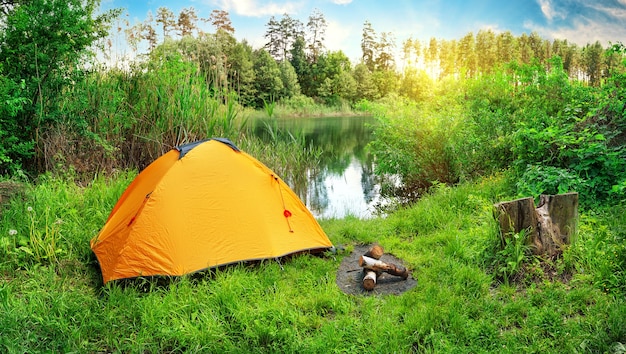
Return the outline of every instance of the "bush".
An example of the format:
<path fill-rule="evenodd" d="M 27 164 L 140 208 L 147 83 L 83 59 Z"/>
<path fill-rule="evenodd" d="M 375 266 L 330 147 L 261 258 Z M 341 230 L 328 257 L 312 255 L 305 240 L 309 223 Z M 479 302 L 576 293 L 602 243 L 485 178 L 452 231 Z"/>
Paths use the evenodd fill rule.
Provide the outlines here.
<path fill-rule="evenodd" d="M 488 174 L 492 172 L 507 168 L 511 162 L 511 137 L 516 128 L 516 113 L 519 108 L 513 92 L 512 77 L 503 71 L 499 71 L 487 76 L 480 77 L 466 81 L 463 107 L 464 118 L 456 135 L 452 139 L 459 172 L 462 178 Z"/>
<path fill-rule="evenodd" d="M 447 183 L 453 183 L 457 181 L 458 174 L 454 170 L 455 162 L 450 145 L 453 132 L 457 127 L 458 118 L 451 107 L 447 110 L 436 111 L 427 107 L 423 107 L 409 100 L 394 96 L 389 96 L 381 101 L 373 111 L 378 121 L 373 134 L 375 139 L 369 144 L 376 161 L 376 170 L 379 175 L 398 174 L 401 178 L 404 186 L 403 193 L 419 194 L 429 188 L 434 182 Z"/>
<path fill-rule="evenodd" d="M 583 180 L 573 173 L 565 169 L 551 166 L 541 166 L 529 165 L 516 184 L 518 195 L 523 196 L 532 196 L 536 198 L 541 194 L 557 194 L 578 191 L 583 184 Z"/>
<path fill-rule="evenodd" d="M 513 138 L 513 151 L 515 158 L 513 166 L 519 179 L 520 193 L 533 191 L 533 196 L 542 193 L 553 193 L 561 190 L 575 188 L 581 195 L 581 203 L 586 206 L 607 202 L 612 197 L 611 193 L 620 193 L 619 184 L 626 179 L 626 154 L 623 150 L 623 143 L 616 139 L 622 132 L 618 129 L 611 130 L 605 120 L 599 117 L 604 108 L 587 111 L 586 107 L 595 105 L 596 97 L 595 92 L 587 92 L 570 103 L 559 113 L 559 117 L 546 116 L 543 121 L 519 122 L 519 128 Z"/>
<path fill-rule="evenodd" d="M 20 125 L 16 119 L 17 116 L 29 102 L 24 93 L 25 85 L 24 80 L 17 84 L 2 75 L 2 67 L 0 64 L 0 103 L 0 139 L 0 175 L 9 174 L 13 174 L 22 169 L 22 161 L 32 156 L 35 143 L 24 134 L 24 129 Z"/>

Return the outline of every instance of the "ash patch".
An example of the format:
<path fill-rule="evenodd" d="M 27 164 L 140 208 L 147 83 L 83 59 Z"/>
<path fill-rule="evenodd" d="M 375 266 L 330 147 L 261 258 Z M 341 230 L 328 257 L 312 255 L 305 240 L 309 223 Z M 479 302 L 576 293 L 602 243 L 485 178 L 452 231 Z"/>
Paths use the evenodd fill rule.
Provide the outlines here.
<path fill-rule="evenodd" d="M 362 282 L 364 274 L 363 270 L 359 265 L 359 257 L 364 254 L 370 249 L 371 245 L 356 245 L 352 253 L 344 257 L 340 265 L 336 275 L 336 283 L 343 292 L 347 294 L 368 296 L 373 295 L 399 295 L 411 289 L 417 285 L 417 281 L 412 274 L 405 280 L 400 277 L 391 275 L 383 272 L 377 279 L 376 285 L 374 289 L 370 291 L 363 288 Z M 398 266 L 402 266 L 406 267 L 400 259 L 391 254 L 384 253 L 380 260 L 386 263 L 392 263 Z"/>

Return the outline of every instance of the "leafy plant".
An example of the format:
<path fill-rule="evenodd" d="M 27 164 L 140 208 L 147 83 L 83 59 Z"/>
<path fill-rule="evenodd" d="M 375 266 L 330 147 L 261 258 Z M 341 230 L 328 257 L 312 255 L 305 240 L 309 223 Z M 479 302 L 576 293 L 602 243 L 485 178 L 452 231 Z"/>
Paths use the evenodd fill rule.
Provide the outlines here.
<path fill-rule="evenodd" d="M 576 174 L 561 168 L 550 166 L 528 166 L 526 170 L 518 180 L 516 184 L 518 196 L 531 196 L 538 198 L 540 194 L 557 194 L 578 191 L 583 184 L 583 180 Z"/>
<path fill-rule="evenodd" d="M 41 167 L 34 164 L 26 165 L 30 157 L 36 154 L 41 156 L 42 151 L 39 139 L 48 128 L 67 118 L 60 103 L 66 89 L 76 80 L 80 80 L 81 73 L 78 69 L 88 56 L 90 47 L 98 40 L 106 36 L 110 22 L 120 11 L 115 9 L 97 14 L 98 0 L 71 0 L 67 1 L 51 0 L 38 0 L 21 3 L 2 4 L 3 24 L 0 34 L 0 62 L 4 64 L 0 72 L 0 97 L 2 101 L 0 113 L 5 121 L 0 124 L 0 138 L 4 135 L 10 136 L 12 148 L 6 153 L 0 149 L 0 164 L 9 163 L 15 168 L 21 166 L 30 171 L 34 171 Z M 71 125 L 85 125 L 85 118 L 77 114 Z M 5 92 L 8 82 L 18 85 Z M 2 112 L 6 108 L 9 112 Z"/>
<path fill-rule="evenodd" d="M 32 156 L 33 153 L 34 141 L 24 138 L 20 131 L 22 130 L 17 121 L 16 118 L 24 108 L 31 101 L 24 96 L 26 86 L 24 80 L 17 84 L 2 74 L 2 66 L 0 63 L 0 103 L 0 139 L 0 175 L 5 174 L 8 172 L 15 173 L 22 168 L 22 161 Z"/>
<path fill-rule="evenodd" d="M 410 195 L 414 197 L 423 194 L 434 182 L 449 183 L 454 183 L 458 181 L 458 173 L 455 169 L 456 163 L 454 151 L 450 148 L 456 129 L 460 129 L 459 106 L 454 103 L 454 98 L 449 98 L 444 102 L 437 102 L 423 106 L 399 97 L 389 97 L 382 101 L 373 110 L 378 122 L 373 133 L 374 139 L 369 146 L 376 159 L 376 172 L 382 176 L 391 174 L 400 176 L 403 185 L 402 192 L 405 196 Z"/>
<path fill-rule="evenodd" d="M 59 242 L 60 234 L 60 225 L 64 222 L 58 218 L 53 221 L 50 213 L 50 209 L 46 208 L 42 216 L 38 216 L 32 207 L 28 206 L 27 211 L 29 221 L 28 232 L 28 237 L 18 236 L 18 243 L 19 247 L 16 249 L 18 259 L 31 259 L 34 263 L 43 264 L 56 263 L 61 255 L 66 252 Z"/>
<path fill-rule="evenodd" d="M 507 285 L 522 271 L 524 263 L 529 259 L 530 253 L 530 247 L 528 244 L 528 234 L 524 229 L 521 232 L 510 235 L 503 235 L 502 242 L 505 246 L 496 253 L 493 265 L 496 271 L 496 275 L 504 280 L 504 283 Z"/>

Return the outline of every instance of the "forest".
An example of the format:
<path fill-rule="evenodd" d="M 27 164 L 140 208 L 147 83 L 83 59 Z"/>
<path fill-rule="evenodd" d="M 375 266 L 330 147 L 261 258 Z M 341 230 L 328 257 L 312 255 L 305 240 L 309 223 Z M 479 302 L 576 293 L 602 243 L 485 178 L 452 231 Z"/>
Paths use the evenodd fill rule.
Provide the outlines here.
<path fill-rule="evenodd" d="M 182 135 L 209 135 L 216 121 L 241 119 L 246 109 L 265 110 L 278 104 L 296 114 L 305 114 L 312 107 L 357 111 L 368 103 L 395 96 L 419 104 L 428 103 L 435 91 L 448 83 L 488 82 L 494 77 L 506 78 L 517 89 L 545 74 L 565 75 L 567 84 L 599 89 L 609 82 L 612 74 L 624 72 L 622 48 L 618 41 L 609 51 L 598 42 L 580 47 L 565 40 L 546 41 L 534 33 L 516 36 L 509 32 L 494 33 L 491 29 L 469 34 L 458 40 L 430 39 L 427 43 L 410 39 L 399 45 L 402 55 L 395 55 L 397 47 L 392 33 L 377 33 L 368 20 L 364 22 L 361 42 L 362 59 L 353 64 L 342 51 L 325 51 L 326 21 L 323 14 L 316 10 L 304 22 L 286 14 L 279 18 L 271 17 L 266 26 L 267 44 L 262 48 L 253 48 L 245 41 L 236 41 L 228 12 L 215 9 L 208 18 L 198 18 L 193 8 L 185 8 L 178 14 L 161 7 L 155 15 L 149 14 L 143 23 L 131 24 L 123 18 L 121 8 L 100 14 L 97 1 L 77 1 L 60 4 L 54 1 L 29 2 L 7 1 L 2 6 L 4 28 L 1 38 L 0 94 L 4 103 L 0 131 L 0 170 L 2 174 L 42 172 L 56 168 L 59 159 L 92 172 L 130 161 L 127 166 L 142 167 L 161 150 L 153 144 L 173 146 L 182 141 Z M 113 52 L 122 40 L 128 45 L 132 60 L 123 60 Z M 145 157 L 139 156 L 134 147 L 145 145 L 154 151 Z M 212 24 L 213 33 L 201 31 L 199 22 Z M 203 128 L 197 125 L 200 118 L 210 122 Z M 88 161 L 90 153 L 102 155 Z M 60 135 L 68 140 L 60 144 Z"/>
<path fill-rule="evenodd" d="M 535 33 L 483 30 L 455 39 L 408 40 L 397 44 L 393 33 L 377 31 L 368 20 L 363 21 L 360 59 L 354 63 L 341 51 L 328 51 L 324 45 L 328 27 L 324 14 L 316 10 L 303 20 L 287 14 L 267 19 L 264 47 L 254 48 L 245 40 L 237 40 L 228 11 L 215 9 L 208 18 L 199 18 L 191 6 L 176 14 L 164 7 L 137 23 L 129 23 L 122 8 L 100 12 L 100 0 L 4 0 L 0 2 L 0 309 L 0 352 L 330 352 L 626 352 L 626 212 L 626 46 L 620 41 L 579 45 L 567 40 L 548 40 Z M 309 146 L 297 135 L 268 126 L 273 140 L 264 142 L 250 134 L 248 122 L 256 118 L 338 115 L 372 115 L 377 121 L 369 147 L 378 177 L 399 176 L 402 184 L 383 184 L 383 192 L 395 200 L 382 217 L 365 220 L 352 217 L 319 221 L 333 243 L 348 246 L 377 242 L 406 261 L 419 281 L 416 289 L 397 297 L 351 297 L 339 292 L 332 276 L 344 254 L 318 258 L 302 254 L 284 266 L 267 261 L 255 266 L 239 265 L 198 278 L 182 277 L 164 287 L 146 280 L 129 285 L 103 284 L 88 240 L 98 233 L 115 202 L 139 171 L 174 146 L 209 137 L 227 137 L 289 181 L 306 178 L 324 152 Z M 581 205 L 578 232 L 573 242 L 551 258 L 534 255 L 526 234 L 501 235 L 494 222 L 493 204 L 504 200 L 577 191 Z"/>

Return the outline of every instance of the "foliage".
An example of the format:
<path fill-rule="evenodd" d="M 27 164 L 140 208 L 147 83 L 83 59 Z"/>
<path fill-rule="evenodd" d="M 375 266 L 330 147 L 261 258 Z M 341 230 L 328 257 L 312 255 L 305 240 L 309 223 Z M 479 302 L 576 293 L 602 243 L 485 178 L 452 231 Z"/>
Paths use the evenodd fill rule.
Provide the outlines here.
<path fill-rule="evenodd" d="M 258 93 L 255 102 L 255 107 L 259 108 L 263 106 L 263 101 L 267 101 L 270 102 L 281 97 L 280 95 L 284 88 L 281 78 L 281 74 L 279 66 L 267 51 L 262 49 L 254 52 L 254 57 L 253 62 L 256 75 L 256 79 L 254 84 L 256 92 Z"/>
<path fill-rule="evenodd" d="M 434 182 L 447 183 L 454 183 L 458 181 L 459 175 L 456 169 L 457 163 L 451 138 L 457 134 L 457 129 L 463 129 L 459 124 L 461 112 L 453 94 L 433 102 L 420 104 L 398 97 L 390 97 L 373 106 L 371 110 L 378 120 L 374 133 L 374 141 L 370 144 L 371 150 L 377 160 L 376 170 L 380 175 L 396 174 L 401 176 L 404 187 L 401 191 L 405 198 L 412 199 L 417 197 L 431 186 Z"/>
<path fill-rule="evenodd" d="M 371 72 L 366 65 L 360 63 L 355 66 L 353 74 L 356 84 L 356 89 L 355 100 L 357 101 L 363 99 L 371 101 L 380 98 L 380 93 L 376 91 L 376 88 L 372 76 Z"/>
<path fill-rule="evenodd" d="M 459 162 L 459 170 L 463 177 L 471 177 L 476 175 L 485 174 L 506 168 L 510 164 L 511 156 L 511 135 L 516 130 L 515 117 L 520 105 L 514 97 L 513 92 L 514 88 L 511 82 L 513 78 L 503 70 L 496 70 L 492 74 L 476 79 L 470 79 L 465 82 L 464 92 L 465 96 L 465 118 L 461 124 L 464 128 L 459 131 L 459 135 L 454 137 L 455 147 Z"/>
<path fill-rule="evenodd" d="M 264 48 L 276 61 L 283 62 L 287 61 L 289 58 L 290 51 L 298 38 L 304 38 L 304 27 L 301 21 L 290 16 L 289 14 L 285 13 L 280 20 L 279 20 L 272 16 L 266 25 L 267 31 L 264 36 L 268 41 L 264 47 Z"/>
<path fill-rule="evenodd" d="M 270 118 L 269 122 L 265 122 L 266 136 L 270 137 L 266 139 L 246 138 L 242 140 L 242 148 L 255 156 L 266 165 L 280 176 L 294 191 L 299 192 L 308 185 L 308 178 L 313 175 L 318 168 L 322 152 L 320 148 L 309 145 L 305 140 L 304 135 L 297 132 L 286 131 L 279 128 L 276 122 L 276 118 Z"/>
<path fill-rule="evenodd" d="M 495 242 L 491 249 L 485 254 L 485 258 L 491 262 L 490 266 L 493 267 L 494 273 L 499 281 L 503 282 L 507 286 L 519 279 L 523 274 L 524 267 L 532 260 L 531 248 L 529 245 L 529 239 L 528 234 L 524 229 L 519 233 L 504 235 L 500 235 L 500 242 Z"/>
<path fill-rule="evenodd" d="M 580 192 L 582 206 L 596 205 L 614 198 L 623 199 L 626 165 L 623 105 L 623 74 L 614 74 L 602 88 L 585 86 L 568 80 L 560 58 L 554 57 L 549 72 L 536 63 L 528 65 L 511 64 L 482 77 L 459 80 L 450 78 L 436 82 L 434 98 L 408 104 L 401 99 L 388 98 L 378 102 L 369 108 L 379 121 L 371 148 L 378 161 L 378 173 L 383 174 L 399 174 L 406 190 L 427 189 L 435 182 L 452 183 L 490 174 L 500 170 L 512 169 L 520 197 L 529 193 L 535 197 L 543 193 Z"/>
<path fill-rule="evenodd" d="M 309 89 L 313 91 L 315 96 L 321 98 L 328 106 L 338 106 L 342 100 L 351 100 L 355 93 L 355 83 L 352 74 L 352 67 L 349 58 L 341 51 L 335 51 L 322 54 L 318 58 L 316 63 L 310 67 L 309 74 L 314 79 Z"/>
<path fill-rule="evenodd" d="M 13 168 L 19 168 L 23 161 L 34 153 L 32 147 L 37 147 L 40 154 L 42 150 L 39 139 L 46 127 L 60 122 L 64 118 L 64 113 L 57 103 L 64 91 L 80 73 L 78 67 L 87 57 L 89 48 L 99 39 L 106 36 L 111 19 L 118 14 L 115 10 L 96 15 L 99 0 L 72 0 L 68 1 L 50 0 L 36 0 L 18 3 L 14 6 L 9 6 L 0 34 L 0 56 L 3 92 L 15 91 L 15 88 L 4 88 L 7 82 L 17 86 L 22 81 L 19 96 L 11 94 L 10 104 L 12 108 L 21 107 L 9 116 L 12 123 L 2 127 L 3 133 L 13 136 L 15 151 L 8 153 Z M 85 122 L 79 119 L 71 124 L 81 125 Z"/>
<path fill-rule="evenodd" d="M 236 93 L 240 102 L 246 104 L 250 103 L 255 93 L 254 84 L 254 75 L 252 52 L 252 48 L 244 42 L 237 42 L 234 36 L 228 32 L 219 30 L 214 34 L 205 34 L 197 38 L 187 36 L 178 41 L 170 39 L 165 41 L 150 52 L 150 60 L 156 61 L 167 57 L 168 53 L 181 53 L 185 61 L 194 63 L 199 67 L 199 71 L 205 78 L 207 84 L 216 97 L 224 97 Z"/>
<path fill-rule="evenodd" d="M 128 71 L 93 72 L 72 88 L 72 94 L 64 97 L 63 103 L 69 115 L 84 116 L 89 122 L 88 130 L 94 138 L 87 141 L 77 139 L 72 143 L 58 144 L 59 150 L 51 149 L 51 160 L 79 161 L 97 170 L 109 170 L 117 166 L 141 169 L 172 147 L 188 142 L 215 136 L 227 137 L 236 142 L 245 122 L 244 118 L 239 116 L 240 108 L 233 93 L 224 97 L 222 92 L 216 93 L 207 87 L 205 77 L 192 62 L 186 60 L 175 51 L 171 52 L 162 47 L 160 52 L 155 51 L 151 60 Z M 76 146 L 74 151 L 61 150 L 71 144 Z M 91 154 L 82 154 L 82 149 L 90 149 Z M 72 136 L 70 131 L 64 134 L 66 138 Z M 67 127 L 73 126 L 68 122 Z"/>
<path fill-rule="evenodd" d="M 354 110 L 350 105 L 346 104 L 338 106 L 329 106 L 323 102 L 317 101 L 310 97 L 301 94 L 291 97 L 282 99 L 276 103 L 274 115 L 278 117 L 313 117 L 336 116 L 340 115 L 345 116 L 349 116 L 361 113 Z M 253 111 L 252 116 L 256 115 Z"/>
<path fill-rule="evenodd" d="M 423 99 L 424 87 L 416 88 L 427 85 L 425 74 L 438 81 L 447 77 L 466 79 L 477 79 L 494 73 L 504 66 L 515 63 L 518 68 L 523 67 L 531 76 L 522 76 L 522 80 L 554 70 L 562 74 L 561 79 L 581 80 L 587 84 L 598 86 L 604 83 L 608 72 L 624 72 L 624 68 L 618 64 L 624 57 L 618 45 L 607 55 L 603 55 L 603 49 L 599 42 L 580 47 L 565 40 L 549 40 L 541 38 L 537 33 L 525 34 L 516 37 L 508 31 L 496 34 L 491 30 L 481 30 L 476 33 L 468 33 L 460 39 L 447 40 L 431 38 L 427 43 L 411 38 L 403 44 L 404 59 L 402 73 L 394 72 L 397 65 L 391 53 L 396 46 L 392 33 L 377 33 L 369 21 L 364 22 L 361 42 L 362 56 L 355 64 L 354 70 L 345 70 L 342 81 L 346 81 L 347 75 L 352 76 L 358 85 L 356 92 L 348 90 L 343 93 L 332 92 L 329 87 L 338 85 L 331 83 L 336 74 L 327 72 L 329 53 L 323 50 L 327 23 L 322 13 L 315 9 L 304 25 L 302 20 L 285 14 L 281 18 L 271 17 L 264 35 L 267 41 L 263 49 L 267 50 L 273 60 L 280 64 L 289 62 L 295 70 L 303 94 L 312 98 L 322 97 L 333 105 L 340 101 L 352 103 L 363 98 L 371 100 L 398 93 L 416 99 Z M 161 8 L 158 21 L 163 25 L 163 41 L 196 41 L 200 43 L 199 50 L 190 52 L 190 58 L 197 62 L 205 72 L 211 72 L 206 68 L 218 68 L 217 82 L 228 85 L 215 85 L 221 89 L 225 87 L 242 93 L 242 105 L 260 108 L 261 102 L 254 102 L 255 89 L 252 85 L 255 72 L 250 67 L 252 49 L 246 41 L 237 42 L 233 35 L 234 30 L 227 11 L 214 11 L 209 19 L 199 19 L 212 23 L 215 27 L 215 33 L 204 33 L 196 29 L 192 9 L 183 9 L 178 16 L 178 23 L 172 20 L 176 17 L 168 8 Z M 142 24 L 140 33 L 131 30 L 129 40 L 134 43 L 144 39 L 149 41 L 148 47 L 151 51 L 157 46 L 155 35 L 149 36 L 141 31 L 149 29 L 156 34 L 150 18 Z M 197 38 L 191 38 L 194 27 L 197 31 Z M 561 64 L 555 63 L 555 57 L 561 58 Z M 330 67 L 337 67 L 336 63 L 330 63 Z"/>
<path fill-rule="evenodd" d="M 623 126 L 619 108 L 620 81 L 612 79 L 625 71 L 619 63 L 624 54 L 618 44 L 604 57 L 598 43 L 581 48 L 560 39 L 550 45 L 535 33 L 515 37 L 509 33 L 496 34 L 489 30 L 469 33 L 460 40 L 430 40 L 428 44 L 412 39 L 404 47 L 403 73 L 395 71 L 396 64 L 389 54 L 395 46 L 392 33 L 377 33 L 368 21 L 363 25 L 363 60 L 354 64 L 340 51 L 323 51 L 326 22 L 320 11 L 314 11 L 305 27 L 300 20 L 289 16 L 270 20 L 266 37 L 273 54 L 252 48 L 246 41 L 237 41 L 227 11 L 214 12 L 208 20 L 216 27 L 215 33 L 205 33 L 197 29 L 194 9 L 182 9 L 177 16 L 168 8 L 160 8 L 157 16 L 124 31 L 136 51 L 142 40 L 147 40 L 149 52 L 132 63 L 122 63 L 124 74 L 91 65 L 87 72 L 82 65 L 91 45 L 105 35 L 118 10 L 95 16 L 98 0 L 64 2 L 39 0 L 13 7 L 7 4 L 7 30 L 2 32 L 5 86 L 11 107 L 21 106 L 2 129 L 18 143 L 5 143 L 3 162 L 14 171 L 22 168 L 48 170 L 74 159 L 70 155 L 80 155 L 82 145 L 98 154 L 92 161 L 106 161 L 105 165 L 111 165 L 115 151 L 125 151 L 123 144 L 133 145 L 134 136 L 160 143 L 196 137 L 186 126 L 163 125 L 172 129 L 165 138 L 131 131 L 128 127 L 147 122 L 142 112 L 145 102 L 135 105 L 131 94 L 120 94 L 134 84 L 123 83 L 113 88 L 115 101 L 130 105 L 119 109 L 119 124 L 108 125 L 115 131 L 126 131 L 109 139 L 107 134 L 91 125 L 101 118 L 85 117 L 82 111 L 93 111 L 86 100 L 67 96 L 78 93 L 74 86 L 89 87 L 92 76 L 126 75 L 139 84 L 144 70 L 162 69 L 170 59 L 196 66 L 194 87 L 203 78 L 208 90 L 198 89 L 210 95 L 209 104 L 232 113 L 234 107 L 263 108 L 263 102 L 287 102 L 301 93 L 319 103 L 342 110 L 363 99 L 373 101 L 399 95 L 436 108 L 440 95 L 458 97 L 459 91 L 446 92 L 452 81 L 462 82 L 466 102 L 455 102 L 453 110 L 463 106 L 463 112 L 448 118 L 455 122 L 445 150 L 455 158 L 450 162 L 454 181 L 507 167 L 512 157 L 512 134 L 518 122 L 550 124 L 547 119 L 563 116 L 568 108 L 584 110 L 572 115 L 582 119 L 593 104 L 601 103 L 604 113 L 598 112 L 598 132 L 607 138 L 612 154 L 624 139 L 623 134 L 611 137 L 612 125 Z M 586 96 L 589 91 L 567 81 L 582 72 L 583 83 L 605 86 L 607 91 L 593 102 Z M 32 155 L 34 147 L 38 151 L 36 165 L 23 166 L 22 161 Z M 24 42 L 24 33 L 31 33 L 36 40 Z M 45 35 L 51 27 L 56 34 L 49 41 Z M 52 12 L 59 13 L 63 21 L 47 16 Z M 140 156 L 133 165 L 140 165 L 148 158 Z M 600 100 L 615 94 L 604 106 Z M 606 189 L 606 181 L 600 181 L 597 188 Z M 143 87 L 134 85 L 140 96 Z M 36 61 L 21 60 L 32 55 Z M 612 169 L 622 167 L 609 161 Z M 603 123 L 605 112 L 611 120 Z M 31 18 L 39 18 L 33 25 L 29 22 Z M 432 109 L 428 115 L 440 115 Z M 106 112 L 111 115 L 112 105 Z"/>
<path fill-rule="evenodd" d="M 280 93 L 279 98 L 287 98 L 295 96 L 300 94 L 300 86 L 298 82 L 297 74 L 292 65 L 288 61 L 284 61 L 279 64 L 280 73 L 280 77 L 283 85 L 283 89 Z"/>
<path fill-rule="evenodd" d="M 403 73 L 403 77 L 400 82 L 400 86 L 398 89 L 399 94 L 418 102 L 426 101 L 432 98 L 432 90 L 434 86 L 434 83 L 431 77 L 423 70 L 417 70 L 413 68 L 406 68 Z"/>
<path fill-rule="evenodd" d="M 24 200 L 16 199 L 0 215 L 0 273 L 4 281 L 0 285 L 0 348 L 7 352 L 241 352 L 334 352 L 339 351 L 414 352 L 503 352 L 604 352 L 612 352 L 626 341 L 623 319 L 626 314 L 623 288 L 611 284 L 621 276 L 603 278 L 619 268 L 611 263 L 619 259 L 624 270 L 623 211 L 581 215 L 581 236 L 555 265 L 561 275 L 571 271 L 571 278 L 544 276 L 530 283 L 502 285 L 483 257 L 485 246 L 497 238 L 491 212 L 492 204 L 511 195 L 499 176 L 451 188 L 440 185 L 411 208 L 403 209 L 384 218 L 361 220 L 354 218 L 320 221 L 335 245 L 344 245 L 349 252 L 353 244 L 376 242 L 405 262 L 418 282 L 416 287 L 398 296 L 358 296 L 342 294 L 333 277 L 347 251 L 324 257 L 300 255 L 282 262 L 266 261 L 253 265 L 236 265 L 204 274 L 168 279 L 162 283 L 143 280 L 102 285 L 100 272 L 88 246 L 89 239 L 97 233 L 120 194 L 136 173 L 128 173 L 112 178 L 95 178 L 86 188 L 51 178 L 29 187 Z M 65 250 L 54 263 L 23 262 L 5 253 L 19 244 L 9 230 L 26 227 L 29 219 L 25 208 L 30 205 L 37 211 L 49 208 L 51 218 L 60 217 L 58 246 Z M 615 250 L 621 258 L 606 255 Z"/>
<path fill-rule="evenodd" d="M 530 196 L 537 197 L 542 194 L 559 194 L 578 191 L 583 187 L 583 180 L 576 174 L 565 169 L 551 166 L 540 166 L 528 165 L 526 170 L 518 180 L 516 186 L 518 191 L 518 195 L 523 196 Z"/>
<path fill-rule="evenodd" d="M 21 161 L 32 156 L 34 142 L 32 139 L 22 140 L 17 133 L 22 130 L 16 118 L 23 110 L 25 106 L 29 103 L 29 99 L 23 95 L 26 84 L 23 80 L 18 84 L 14 82 L 2 75 L 2 67 L 0 64 L 0 103 L 0 138 L 0 175 L 6 175 L 7 173 L 16 174 L 21 170 L 22 166 Z"/>
<path fill-rule="evenodd" d="M 620 116 L 611 113 L 616 104 L 621 105 L 619 95 L 610 84 L 600 89 L 575 87 L 563 88 L 565 84 L 560 80 L 553 83 L 547 81 L 545 90 L 540 86 L 525 91 L 526 100 L 532 99 L 531 119 L 523 119 L 517 124 L 519 128 L 515 134 L 513 152 L 516 159 L 513 165 L 526 186 L 536 185 L 530 188 L 538 192 L 544 187 L 548 188 L 543 192 L 554 191 L 559 184 L 566 183 L 558 190 L 575 188 L 580 193 L 583 205 L 590 205 L 608 201 L 615 186 L 625 179 L 626 163 L 623 147 L 623 126 L 619 122 Z M 557 173 L 551 176 L 544 173 L 539 180 L 524 180 L 523 176 L 530 177 L 535 166 L 543 165 L 543 171 Z M 557 106 L 553 95 L 550 95 L 551 87 L 559 87 L 559 92 L 571 92 L 560 96 L 561 103 Z M 612 80 L 620 80 L 619 74 Z M 565 182 L 566 178 L 571 178 L 571 182 Z M 546 101 L 552 102 L 547 106 Z M 540 176 L 535 173 L 534 178 Z"/>

